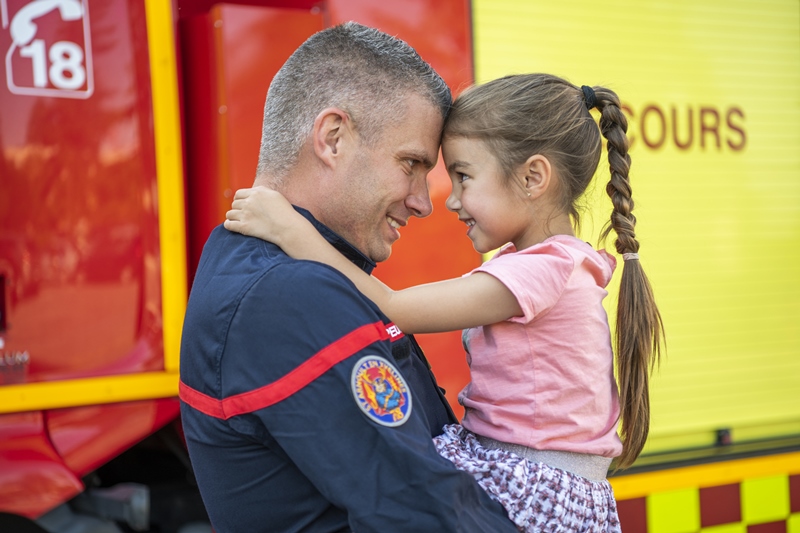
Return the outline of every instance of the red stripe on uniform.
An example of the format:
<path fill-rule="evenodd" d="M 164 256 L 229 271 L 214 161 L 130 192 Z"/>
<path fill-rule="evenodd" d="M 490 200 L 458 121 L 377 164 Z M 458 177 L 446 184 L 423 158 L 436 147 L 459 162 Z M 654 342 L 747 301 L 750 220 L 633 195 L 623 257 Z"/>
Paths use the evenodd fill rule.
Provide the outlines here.
<path fill-rule="evenodd" d="M 179 396 L 181 400 L 195 409 L 205 414 L 215 418 L 226 419 L 223 409 L 223 405 L 221 401 L 204 394 L 188 386 L 183 381 L 179 381 Z"/>
<path fill-rule="evenodd" d="M 390 338 L 392 343 L 404 337 L 404 333 L 392 322 L 388 323 L 390 324 L 385 324 L 386 331 Z"/>
<path fill-rule="evenodd" d="M 234 416 L 255 411 L 273 405 L 299 391 L 338 363 L 346 359 L 355 353 L 375 342 L 392 338 L 383 323 L 378 322 L 364 325 L 325 347 L 296 368 L 276 381 L 255 390 L 218 400 L 191 388 L 181 381 L 179 385 L 179 396 L 186 403 L 204 414 L 221 419 L 228 419 Z"/>

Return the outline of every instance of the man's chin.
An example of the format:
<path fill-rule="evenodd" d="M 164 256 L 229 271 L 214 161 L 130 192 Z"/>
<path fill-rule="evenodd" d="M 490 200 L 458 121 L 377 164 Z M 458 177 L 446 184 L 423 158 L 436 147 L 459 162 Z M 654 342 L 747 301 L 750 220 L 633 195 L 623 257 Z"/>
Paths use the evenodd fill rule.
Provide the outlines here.
<path fill-rule="evenodd" d="M 388 260 L 391 254 L 391 248 L 388 249 L 388 250 L 379 254 L 373 254 L 373 256 L 369 258 L 376 263 L 384 262 L 384 261 Z"/>
<path fill-rule="evenodd" d="M 369 254 L 367 254 L 370 259 L 376 263 L 379 263 L 387 260 L 390 256 L 392 252 L 392 243 L 384 243 L 384 245 L 380 247 L 374 247 L 377 249 L 372 249 Z"/>

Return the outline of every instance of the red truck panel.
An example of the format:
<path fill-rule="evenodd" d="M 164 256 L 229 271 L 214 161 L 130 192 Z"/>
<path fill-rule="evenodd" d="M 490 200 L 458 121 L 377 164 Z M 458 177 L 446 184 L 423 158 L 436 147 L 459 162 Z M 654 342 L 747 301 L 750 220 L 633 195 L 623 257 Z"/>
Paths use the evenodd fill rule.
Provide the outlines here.
<path fill-rule="evenodd" d="M 153 5 L 145 0 L 65 0 L 59 3 L 1 0 L 3 17 L 0 38 L 6 84 L 0 88 L 0 363 L 0 386 L 164 371 L 162 273 L 153 99 L 147 27 Z M 457 90 L 472 80 L 468 1 L 411 0 L 398 4 L 369 1 L 247 0 L 234 5 L 202 1 L 178 1 L 178 38 L 185 154 L 189 280 L 209 231 L 223 220 L 234 190 L 252 184 L 256 164 L 264 99 L 272 75 L 303 40 L 323 27 L 353 19 L 407 39 Z M 37 517 L 82 491 L 81 478 L 178 416 L 177 399 L 144 401 L 0 415 L 0 511 Z M 479 263 L 454 216 L 443 208 L 450 182 L 441 165 L 430 175 L 435 214 L 406 228 L 391 260 L 379 267 L 378 276 L 396 287 L 462 274 Z M 420 338 L 452 403 L 467 377 L 458 333 Z"/>
<path fill-rule="evenodd" d="M 0 261 L 0 274 L 4 282 L 4 331 L 0 331 L 0 355 L 14 365 L 0 365 L 0 385 L 50 381 L 161 370 L 164 366 L 161 327 L 161 281 L 151 87 L 144 5 L 142 1 L 64 2 L 62 9 L 41 10 L 27 1 L 3 0 L 7 24 L 0 33 L 0 49 L 10 52 L 5 67 L 6 84 L 0 88 Z M 35 517 L 82 491 L 83 486 L 78 477 L 101 465 L 177 416 L 177 399 L 151 401 L 0 416 L 0 510 Z"/>
<path fill-rule="evenodd" d="M 163 369 L 160 324 L 161 303 L 155 163 L 152 126 L 152 107 L 144 8 L 140 1 L 113 0 L 89 3 L 82 19 L 64 21 L 57 9 L 35 19 L 34 51 L 13 44 L 11 31 L 0 32 L 0 50 L 16 49 L 5 75 L 21 87 L 0 86 L 0 189 L 0 271 L 6 278 L 8 330 L 3 334 L 5 350 L 30 354 L 24 374 L 16 381 L 33 382 Z M 77 66 L 60 67 L 53 50 L 65 41 L 84 55 L 84 61 Z M 87 81 L 75 91 L 58 88 L 59 78 L 80 67 Z M 44 87 L 36 87 L 30 67 L 40 61 L 49 61 Z M 8 0 L 10 27 L 26 2 Z M 48 55 L 38 58 L 37 49 L 44 49 Z"/>
<path fill-rule="evenodd" d="M 261 133 L 262 109 L 271 78 L 292 51 L 310 35 L 326 26 L 353 20 L 375 27 L 409 42 L 444 78 L 455 92 L 471 83 L 473 79 L 469 2 L 444 2 L 432 0 L 411 0 L 401 3 L 342 0 L 330 0 L 311 10 L 222 4 L 206 14 L 189 18 L 181 22 L 184 85 L 186 89 L 187 194 L 191 224 L 190 270 L 196 265 L 208 232 L 223 221 L 235 189 L 251 186 L 254 179 Z M 396 245 L 391 258 L 377 268 L 376 275 L 394 288 L 462 275 L 480 264 L 480 257 L 470 246 L 463 227 L 444 205 L 450 190 L 449 180 L 441 162 L 429 176 L 434 213 L 423 221 L 412 221 Z M 469 379 L 459 333 L 421 335 L 420 340 L 449 399 L 460 416 L 461 412 L 455 397 Z"/>
<path fill-rule="evenodd" d="M 6 415 L 0 415 L 0 512 L 8 512 L 31 517 L 35 517 L 83 491 L 83 484 L 78 478 L 63 462 L 46 437 L 42 412 L 32 412 Z"/>
<path fill-rule="evenodd" d="M 78 476 L 84 476 L 126 450 L 133 444 L 145 438 L 179 416 L 179 401 L 176 397 L 166 399 L 60 409 L 45 412 L 46 424 L 53 447 L 63 459 L 64 463 Z"/>

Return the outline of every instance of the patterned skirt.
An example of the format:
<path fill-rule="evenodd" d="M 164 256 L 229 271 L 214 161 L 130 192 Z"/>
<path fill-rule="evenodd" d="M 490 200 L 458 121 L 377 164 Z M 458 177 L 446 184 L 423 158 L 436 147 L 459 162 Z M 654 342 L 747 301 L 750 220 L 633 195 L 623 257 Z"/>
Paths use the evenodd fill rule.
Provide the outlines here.
<path fill-rule="evenodd" d="M 456 467 L 472 475 L 486 492 L 495 500 L 502 504 L 520 531 L 527 533 L 621 533 L 613 491 L 608 481 L 593 481 L 575 474 L 537 462 L 530 461 L 504 449 L 490 449 L 483 447 L 474 434 L 459 425 L 449 425 L 444 427 L 444 433 L 434 439 L 439 454 L 454 463 Z"/>

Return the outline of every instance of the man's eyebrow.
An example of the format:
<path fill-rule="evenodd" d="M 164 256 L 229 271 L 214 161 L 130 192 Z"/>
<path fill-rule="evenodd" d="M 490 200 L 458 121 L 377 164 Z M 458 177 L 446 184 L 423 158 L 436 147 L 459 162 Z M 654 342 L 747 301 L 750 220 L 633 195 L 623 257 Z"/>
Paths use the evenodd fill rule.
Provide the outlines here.
<path fill-rule="evenodd" d="M 464 161 L 457 160 L 447 165 L 447 169 L 448 173 L 452 173 L 456 171 L 461 168 L 469 168 L 470 164 Z"/>
<path fill-rule="evenodd" d="M 422 152 L 410 151 L 405 154 L 404 159 L 413 159 L 419 161 L 427 170 L 431 170 L 435 166 L 433 162 Z"/>

